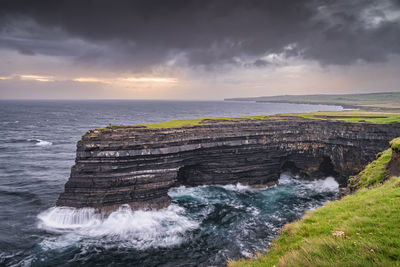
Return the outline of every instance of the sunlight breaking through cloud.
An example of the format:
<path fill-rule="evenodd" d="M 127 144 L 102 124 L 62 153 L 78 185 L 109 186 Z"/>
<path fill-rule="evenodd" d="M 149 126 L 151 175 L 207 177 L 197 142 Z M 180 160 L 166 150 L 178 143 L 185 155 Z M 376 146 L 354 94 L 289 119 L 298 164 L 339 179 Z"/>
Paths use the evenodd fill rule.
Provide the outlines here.
<path fill-rule="evenodd" d="M 21 75 L 19 76 L 21 80 L 28 80 L 44 82 L 49 82 L 54 81 L 53 77 L 51 76 L 47 76 L 31 75 Z"/>
<path fill-rule="evenodd" d="M 175 78 L 156 77 L 129 77 L 127 78 L 123 78 L 119 79 L 122 81 L 133 82 L 147 82 L 164 83 L 175 83 L 179 81 Z"/>
<path fill-rule="evenodd" d="M 78 82 L 87 82 L 104 83 L 108 83 L 110 82 L 104 79 L 92 77 L 79 77 L 81 78 L 77 78 L 73 79 L 73 81 Z"/>

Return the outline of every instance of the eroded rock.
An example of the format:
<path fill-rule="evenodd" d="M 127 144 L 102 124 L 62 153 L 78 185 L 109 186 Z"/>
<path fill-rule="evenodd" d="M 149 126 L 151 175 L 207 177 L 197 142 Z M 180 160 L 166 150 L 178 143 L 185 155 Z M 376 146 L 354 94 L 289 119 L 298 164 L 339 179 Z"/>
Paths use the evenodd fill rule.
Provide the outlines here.
<path fill-rule="evenodd" d="M 92 130 L 85 134 L 77 144 L 76 163 L 72 168 L 70 177 L 57 202 L 57 206 L 86 207 L 93 207 L 105 212 L 113 210 L 121 204 L 129 204 L 135 209 L 149 209 L 167 207 L 171 201 L 167 193 L 169 188 L 178 185 L 194 186 L 209 184 L 227 184 L 240 183 L 253 186 L 276 184 L 281 172 L 286 170 L 299 173 L 302 177 L 311 179 L 326 176 L 334 176 L 342 186 L 346 186 L 347 176 L 356 174 L 370 161 L 374 159 L 376 153 L 388 147 L 388 142 L 395 137 L 400 136 L 400 124 L 349 123 L 336 121 L 312 120 L 298 118 L 268 119 L 225 122 L 211 121 L 203 125 L 171 129 L 148 129 L 141 127 L 128 127 L 106 128 L 102 130 Z"/>

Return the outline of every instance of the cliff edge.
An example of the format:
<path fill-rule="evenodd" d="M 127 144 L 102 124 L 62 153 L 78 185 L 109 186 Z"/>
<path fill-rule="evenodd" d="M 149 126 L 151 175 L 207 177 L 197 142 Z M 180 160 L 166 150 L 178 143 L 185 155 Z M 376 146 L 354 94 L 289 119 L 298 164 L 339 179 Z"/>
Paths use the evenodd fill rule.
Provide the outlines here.
<path fill-rule="evenodd" d="M 241 259 L 227 262 L 230 267 L 249 266 L 399 266 L 400 260 L 400 241 L 398 237 L 400 230 L 400 174 L 399 170 L 400 162 L 399 151 L 400 137 L 390 142 L 390 148 L 378 154 L 376 160 L 368 164 L 364 170 L 352 180 L 359 186 L 355 192 L 337 201 L 333 201 L 315 210 L 307 212 L 302 219 L 286 225 L 279 233 L 279 237 L 272 242 L 265 252 L 261 252 L 247 259 Z"/>
<path fill-rule="evenodd" d="M 300 174 L 301 178 L 310 179 L 326 176 L 334 176 L 342 186 L 346 186 L 348 177 L 357 173 L 380 151 L 384 150 L 390 140 L 400 135 L 400 124 L 351 123 L 338 121 L 316 120 L 294 117 L 266 117 L 266 118 L 231 120 L 203 120 L 197 125 L 168 128 L 163 128 L 140 126 L 114 126 L 88 131 L 77 144 L 76 160 L 65 188 L 57 202 L 57 206 L 84 207 L 92 207 L 104 212 L 112 211 L 122 204 L 128 204 L 134 209 L 145 209 L 162 208 L 169 205 L 170 199 L 167 193 L 170 187 L 180 185 L 193 186 L 209 184 L 225 184 L 240 183 L 253 186 L 268 185 L 276 183 L 281 172 L 288 170 Z"/>

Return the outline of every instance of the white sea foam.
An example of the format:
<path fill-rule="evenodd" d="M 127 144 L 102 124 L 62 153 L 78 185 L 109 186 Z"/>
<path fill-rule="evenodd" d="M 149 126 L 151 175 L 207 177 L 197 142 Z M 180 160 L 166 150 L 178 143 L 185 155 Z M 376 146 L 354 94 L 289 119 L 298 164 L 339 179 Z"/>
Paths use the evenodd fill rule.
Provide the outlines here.
<path fill-rule="evenodd" d="M 35 143 L 35 145 L 40 146 L 50 146 L 54 143 L 47 141 L 46 141 L 39 139 L 29 139 L 26 141 Z"/>
<path fill-rule="evenodd" d="M 203 200 L 208 199 L 210 192 L 207 192 L 207 188 L 212 187 L 217 187 L 222 188 L 226 190 L 233 191 L 237 191 L 241 192 L 248 191 L 258 190 L 258 188 L 253 188 L 247 185 L 244 185 L 240 183 L 236 183 L 238 184 L 218 185 L 205 185 L 194 187 L 190 187 L 180 186 L 175 188 L 171 188 L 168 193 L 171 197 L 175 197 L 188 196 L 199 199 Z M 259 189 L 264 189 L 269 187 L 264 187 L 266 188 L 261 188 Z"/>
<path fill-rule="evenodd" d="M 220 186 L 227 190 L 236 191 L 245 191 L 252 190 L 254 189 L 249 186 L 239 183 L 235 184 L 232 184 Z"/>
<path fill-rule="evenodd" d="M 294 178 L 291 174 L 287 173 L 282 173 L 280 176 L 279 181 L 278 179 L 278 184 L 282 185 L 287 184 L 293 183 L 294 182 Z"/>
<path fill-rule="evenodd" d="M 314 180 L 310 181 L 297 179 L 299 177 L 294 177 L 287 173 L 282 173 L 279 179 L 279 184 L 282 185 L 288 184 L 295 183 L 301 186 L 302 187 L 315 191 L 319 193 L 326 192 L 337 192 L 339 189 L 339 185 L 335 179 L 334 177 L 327 177 L 323 179 Z"/>
<path fill-rule="evenodd" d="M 188 187 L 181 185 L 182 186 L 172 188 L 168 191 L 168 195 L 171 197 L 178 197 L 186 195 L 190 195 L 192 193 L 197 190 L 198 187 Z"/>
<path fill-rule="evenodd" d="M 321 193 L 324 192 L 334 192 L 338 191 L 339 187 L 339 185 L 333 177 L 326 177 L 328 178 L 316 180 L 309 182 L 304 185 L 307 187 L 309 187 L 317 192 Z"/>
<path fill-rule="evenodd" d="M 121 206 L 117 211 L 113 212 L 107 217 L 103 217 L 92 209 L 88 208 L 79 209 L 63 207 L 53 207 L 39 214 L 39 227 L 50 232 L 62 233 L 62 235 L 51 239 L 45 239 L 42 243 L 42 248 L 51 248 L 64 247 L 80 241 L 90 242 L 103 242 L 109 244 L 115 241 L 115 245 L 140 249 L 145 249 L 151 247 L 166 247 L 180 244 L 184 239 L 184 233 L 189 230 L 197 228 L 199 223 L 190 219 L 184 215 L 184 209 L 176 205 L 172 204 L 168 208 L 157 211 L 132 211 L 129 206 L 125 205 Z"/>
<path fill-rule="evenodd" d="M 35 144 L 38 146 L 50 146 L 54 143 L 51 142 L 38 139 L 37 138 L 38 142 Z"/>
<path fill-rule="evenodd" d="M 194 199 L 203 203 L 211 204 L 221 202 L 221 197 L 225 194 L 218 190 L 214 190 L 220 188 L 221 188 L 227 191 L 231 191 L 242 192 L 257 190 L 248 186 L 237 183 L 238 184 L 224 185 L 205 185 L 193 187 L 189 187 L 181 186 L 172 188 L 168 191 L 168 195 L 173 198 L 188 197 Z"/>
<path fill-rule="evenodd" d="M 39 214 L 39 227 L 51 233 L 56 233 L 45 238 L 41 243 L 42 249 L 52 249 L 65 248 L 72 245 L 77 245 L 85 249 L 91 246 L 132 248 L 140 250 L 151 248 L 176 246 L 183 243 L 190 238 L 186 232 L 199 228 L 202 220 L 215 211 L 214 203 L 222 203 L 233 207 L 237 210 L 245 210 L 247 214 L 251 214 L 250 218 L 256 218 L 264 211 L 260 208 L 255 206 L 247 206 L 235 198 L 234 194 L 222 191 L 220 187 L 229 190 L 255 190 L 249 187 L 238 184 L 218 187 L 214 186 L 186 187 L 183 186 L 169 190 L 169 195 L 174 198 L 189 197 L 200 203 L 208 203 L 197 213 L 191 214 L 177 204 L 173 203 L 168 208 L 157 211 L 133 211 L 126 205 L 106 217 L 102 216 L 89 208 L 79 209 L 64 207 L 53 207 Z M 333 177 L 318 180 L 310 181 L 296 179 L 288 174 L 282 174 L 277 187 L 283 186 L 283 190 L 295 190 L 297 196 L 313 194 L 313 192 L 338 192 L 338 184 Z M 306 209 L 311 209 L 315 207 L 315 203 L 307 207 L 303 205 L 291 207 L 292 211 L 300 214 Z M 284 220 L 279 211 L 268 216 L 277 222 Z M 240 229 L 244 232 L 253 222 L 248 221 Z M 271 222 L 270 230 L 277 231 Z M 286 189 L 285 183 L 289 185 Z"/>
<path fill-rule="evenodd" d="M 65 230 L 70 229 L 90 227 L 90 226 L 97 225 L 101 223 L 101 215 L 96 213 L 93 208 L 85 208 L 79 209 L 68 207 L 53 207 L 39 214 L 38 217 L 41 221 L 41 225 L 45 228 L 59 231 L 60 230 Z"/>

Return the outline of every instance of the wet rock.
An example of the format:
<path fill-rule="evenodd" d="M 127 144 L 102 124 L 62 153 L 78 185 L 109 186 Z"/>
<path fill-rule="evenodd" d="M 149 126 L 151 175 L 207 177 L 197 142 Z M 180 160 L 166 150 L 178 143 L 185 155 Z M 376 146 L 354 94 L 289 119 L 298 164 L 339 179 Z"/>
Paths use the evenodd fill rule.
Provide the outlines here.
<path fill-rule="evenodd" d="M 93 207 L 105 212 L 113 210 L 122 204 L 128 204 L 135 209 L 156 209 L 168 206 L 171 201 L 167 193 L 169 188 L 179 185 L 194 186 L 209 184 L 229 184 L 240 183 L 253 186 L 276 184 L 282 171 L 291 171 L 306 179 L 312 179 L 328 176 L 334 176 L 342 187 L 346 185 L 348 176 L 358 173 L 367 163 L 375 158 L 375 154 L 387 148 L 390 140 L 400 135 L 400 124 L 349 123 L 336 121 L 310 120 L 298 118 L 276 118 L 272 119 L 233 121 L 221 123 L 212 120 L 200 125 L 171 129 L 149 129 L 141 127 L 121 127 L 92 130 L 85 134 L 77 145 L 76 161 L 71 170 L 71 174 L 63 192 L 57 202 L 57 206 L 86 207 Z"/>

